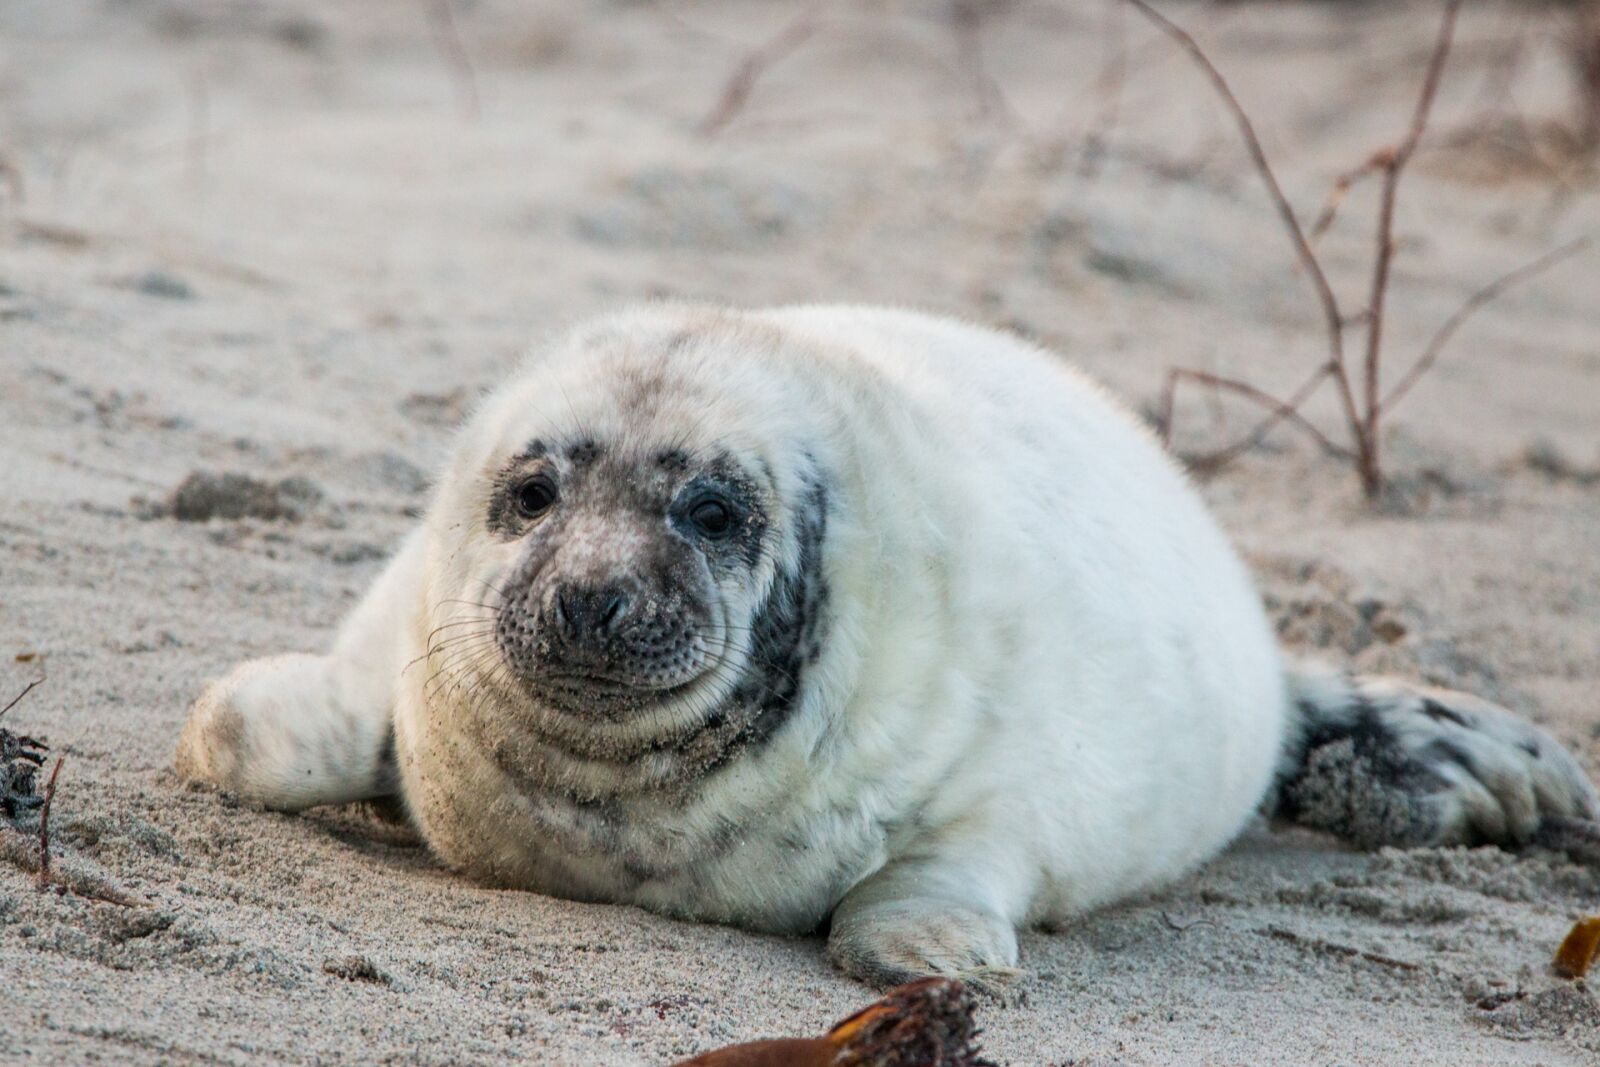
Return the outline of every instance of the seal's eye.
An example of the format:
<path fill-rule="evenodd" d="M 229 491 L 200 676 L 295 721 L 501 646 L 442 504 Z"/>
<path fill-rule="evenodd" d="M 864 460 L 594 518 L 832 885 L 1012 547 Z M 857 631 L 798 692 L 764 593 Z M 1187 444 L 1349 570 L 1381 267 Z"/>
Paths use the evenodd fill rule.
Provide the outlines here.
<path fill-rule="evenodd" d="M 539 474 L 518 486 L 513 497 L 518 513 L 525 518 L 533 519 L 541 517 L 555 504 L 558 498 L 557 485 L 547 476 Z"/>
<path fill-rule="evenodd" d="M 733 514 L 729 506 L 721 500 L 714 497 L 708 497 L 700 500 L 689 509 L 688 517 L 698 532 L 707 537 L 716 538 L 726 536 L 733 528 Z"/>

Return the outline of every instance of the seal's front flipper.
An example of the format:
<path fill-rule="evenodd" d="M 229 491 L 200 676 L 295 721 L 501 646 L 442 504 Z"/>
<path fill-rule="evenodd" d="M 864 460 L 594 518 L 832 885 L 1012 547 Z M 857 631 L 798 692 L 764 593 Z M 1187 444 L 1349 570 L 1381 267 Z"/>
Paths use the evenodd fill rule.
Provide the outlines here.
<path fill-rule="evenodd" d="M 175 768 L 183 779 L 208 783 L 270 808 L 292 811 L 319 805 L 377 798 L 395 793 L 396 783 L 391 726 L 385 718 L 340 703 L 337 661 L 333 657 L 296 654 L 247 661 L 207 687 L 191 708 L 175 757 Z"/>
<path fill-rule="evenodd" d="M 1017 911 L 1028 900 L 1031 865 L 1006 847 L 998 835 L 979 831 L 980 819 L 969 825 L 928 831 L 906 856 L 895 860 L 853 887 L 836 907 L 832 917 L 828 945 L 829 957 L 845 972 L 869 984 L 886 988 L 931 975 L 956 978 L 979 990 L 999 994 L 1018 974 Z"/>
<path fill-rule="evenodd" d="M 1549 736 L 1521 717 L 1470 695 L 1381 679 L 1363 679 L 1310 668 L 1290 673 L 1294 718 L 1270 806 L 1275 817 L 1333 833 L 1361 847 L 1493 844 L 1512 848 L 1536 841 L 1541 829 L 1556 820 L 1597 818 L 1596 792 L 1574 758 Z"/>
<path fill-rule="evenodd" d="M 175 769 L 184 780 L 208 783 L 270 808 L 290 810 L 390 796 L 398 792 L 393 729 L 395 694 L 410 646 L 405 639 L 411 625 L 425 545 L 420 535 L 414 533 L 342 626 L 329 655 L 283 655 L 248 661 L 208 686 L 192 706 L 175 754 Z"/>

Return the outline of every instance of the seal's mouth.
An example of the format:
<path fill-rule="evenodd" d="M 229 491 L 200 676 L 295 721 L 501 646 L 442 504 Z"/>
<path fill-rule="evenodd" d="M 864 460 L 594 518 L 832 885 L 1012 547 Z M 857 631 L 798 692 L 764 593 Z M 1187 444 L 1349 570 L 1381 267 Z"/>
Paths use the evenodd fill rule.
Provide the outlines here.
<path fill-rule="evenodd" d="M 607 673 L 566 669 L 542 671 L 533 676 L 524 678 L 524 682 L 533 697 L 554 710 L 578 717 L 614 718 L 651 709 L 687 698 L 703 685 L 715 671 L 708 665 L 690 676 L 676 679 L 629 679 Z"/>
<path fill-rule="evenodd" d="M 732 675 L 724 627 L 714 625 L 715 637 L 697 633 L 691 641 L 674 641 L 616 656 L 571 654 L 571 649 L 548 648 L 545 655 L 513 665 L 521 683 L 535 700 L 557 711 L 576 717 L 614 719 L 675 704 L 707 703 L 706 694 Z"/>

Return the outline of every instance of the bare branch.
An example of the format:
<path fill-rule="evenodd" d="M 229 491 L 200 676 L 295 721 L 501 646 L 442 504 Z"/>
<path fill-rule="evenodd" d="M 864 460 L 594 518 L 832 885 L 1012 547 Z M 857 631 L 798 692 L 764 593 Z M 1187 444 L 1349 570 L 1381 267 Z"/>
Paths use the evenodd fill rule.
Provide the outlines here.
<path fill-rule="evenodd" d="M 1446 0 L 1444 13 L 1407 134 L 1403 142 L 1394 151 L 1374 156 L 1382 168 L 1383 178 L 1377 229 L 1377 245 L 1369 299 L 1364 366 L 1365 416 L 1363 432 L 1365 443 L 1361 473 L 1363 484 L 1369 495 L 1376 493 L 1381 484 L 1378 425 L 1382 329 L 1394 248 L 1393 225 L 1399 182 L 1424 133 L 1450 49 L 1461 0 Z"/>
<path fill-rule="evenodd" d="M 18 167 L 4 157 L 0 157 L 0 180 L 4 181 L 8 189 L 11 200 L 16 204 L 21 204 L 25 198 L 25 189 L 22 173 Z"/>
<path fill-rule="evenodd" d="M 1359 959 L 1381 966 L 1407 971 L 1418 971 L 1422 969 L 1420 964 L 1398 959 L 1348 946 L 1302 935 L 1286 928 L 1271 926 L 1254 932 L 1310 949 L 1317 952 L 1345 958 Z"/>
<path fill-rule="evenodd" d="M 1224 102 L 1240 130 L 1256 169 L 1266 186 L 1303 267 L 1311 279 L 1323 312 L 1329 349 L 1329 361 L 1319 373 L 1332 376 L 1337 383 L 1346 416 L 1361 448 L 1360 429 L 1362 425 L 1344 361 L 1342 317 L 1337 299 L 1292 207 L 1282 190 L 1250 119 L 1225 79 L 1191 35 L 1164 16 L 1144 0 L 1124 0 L 1175 41 L 1199 66 Z"/>
<path fill-rule="evenodd" d="M 742 111 L 756 83 L 767 70 L 796 51 L 815 34 L 820 24 L 820 5 L 812 4 L 776 35 L 746 55 L 726 82 L 716 104 L 697 127 L 697 133 L 706 138 L 715 137 Z"/>
<path fill-rule="evenodd" d="M 1442 350 L 1471 315 L 1496 299 L 1507 290 L 1539 274 L 1588 247 L 1592 243 L 1587 236 L 1568 243 L 1496 279 L 1473 294 L 1439 327 L 1418 358 L 1397 383 L 1378 403 L 1378 412 L 1386 412 L 1398 402 L 1435 363 Z"/>
<path fill-rule="evenodd" d="M 1384 153 L 1375 154 L 1360 166 L 1337 177 L 1320 213 L 1309 231 L 1309 240 L 1314 244 L 1331 226 L 1338 210 L 1349 191 L 1363 179 L 1379 171 L 1383 165 Z"/>
<path fill-rule="evenodd" d="M 456 87 L 459 105 L 464 117 L 475 120 L 481 115 L 481 105 L 476 70 L 460 36 L 454 15 L 453 0 L 423 0 L 435 43 Z"/>
<path fill-rule="evenodd" d="M 65 760 L 65 756 L 59 756 L 48 780 L 40 813 L 39 834 L 39 855 L 38 884 L 42 890 L 51 884 L 50 867 L 50 852 L 49 819 L 56 792 L 58 778 Z"/>
<path fill-rule="evenodd" d="M 0 708 L 0 717 L 2 717 L 18 704 L 35 688 L 44 682 L 45 678 L 40 678 L 29 682 L 25 688 L 14 698 L 2 708 Z"/>
<path fill-rule="evenodd" d="M 986 122 L 999 118 L 1007 120 L 1012 125 L 1017 125 L 1019 121 L 1000 84 L 990 72 L 984 58 L 982 34 L 984 18 L 989 14 L 987 4 L 982 0 L 954 0 L 951 13 L 952 32 L 955 39 L 958 63 L 971 81 L 977 105 L 979 118 Z"/>
<path fill-rule="evenodd" d="M 1086 179 L 1092 180 L 1097 174 L 1107 154 L 1111 136 L 1117 124 L 1121 110 L 1129 57 L 1123 15 L 1124 8 L 1118 0 L 1111 0 L 1106 7 L 1105 43 L 1102 64 L 1094 86 L 1101 105 L 1090 129 L 1085 132 L 1079 173 Z"/>
<path fill-rule="evenodd" d="M 1328 453 L 1344 460 L 1354 459 L 1354 455 L 1350 450 L 1335 443 L 1300 413 L 1299 409 L 1330 372 L 1325 363 L 1313 377 L 1299 387 L 1289 400 L 1281 400 L 1242 380 L 1227 378 L 1203 371 L 1184 368 L 1169 369 L 1158 417 L 1163 441 L 1170 444 L 1176 388 L 1179 380 L 1188 380 L 1238 395 L 1270 411 L 1270 415 L 1235 444 L 1196 459 L 1194 464 L 1211 471 L 1218 470 L 1248 449 L 1254 447 L 1278 424 L 1287 421 L 1308 434 Z"/>
<path fill-rule="evenodd" d="M 1600 147 L 1600 4 L 1590 0 L 1572 14 L 1575 24 L 1571 35 L 1570 54 L 1577 73 L 1580 110 L 1578 137 L 1581 146 L 1592 151 Z"/>

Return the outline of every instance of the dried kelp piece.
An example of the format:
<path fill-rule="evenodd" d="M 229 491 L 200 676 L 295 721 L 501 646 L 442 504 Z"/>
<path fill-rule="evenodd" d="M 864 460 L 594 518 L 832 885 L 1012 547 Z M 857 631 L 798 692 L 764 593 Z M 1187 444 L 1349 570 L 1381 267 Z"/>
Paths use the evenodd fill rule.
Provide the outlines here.
<path fill-rule="evenodd" d="M 677 1067 L 993 1067 L 981 1057 L 976 1041 L 975 1000 L 971 992 L 959 982 L 943 978 L 928 978 L 893 989 L 884 998 L 838 1023 L 822 1038 L 763 1041 L 716 1050 L 682 1063 Z"/>
<path fill-rule="evenodd" d="M 1554 970 L 1563 977 L 1574 979 L 1583 978 L 1600 954 L 1600 916 L 1590 916 L 1579 920 L 1572 928 L 1557 950 L 1553 963 Z"/>
<path fill-rule="evenodd" d="M 37 773 L 44 760 L 44 754 L 49 747 L 38 739 L 0 728 L 0 814 L 13 821 L 20 813 L 38 808 L 43 804 L 43 798 L 37 791 Z M 41 682 L 35 680 L 0 710 L 0 716 L 9 711 Z"/>
<path fill-rule="evenodd" d="M 6 817 L 0 824 L 0 859 L 36 875 L 41 890 L 48 889 L 126 907 L 146 907 L 145 902 L 135 898 L 93 864 L 69 855 L 57 855 L 51 848 L 49 815 L 64 757 L 57 757 L 48 785 L 41 795 L 36 780 L 48 747 L 39 740 L 0 728 L 0 813 Z M 14 824 L 19 814 L 37 809 L 41 812 L 36 830 L 27 830 Z M 31 682 L 17 697 L 0 709 L 3 717 L 43 680 Z"/>

